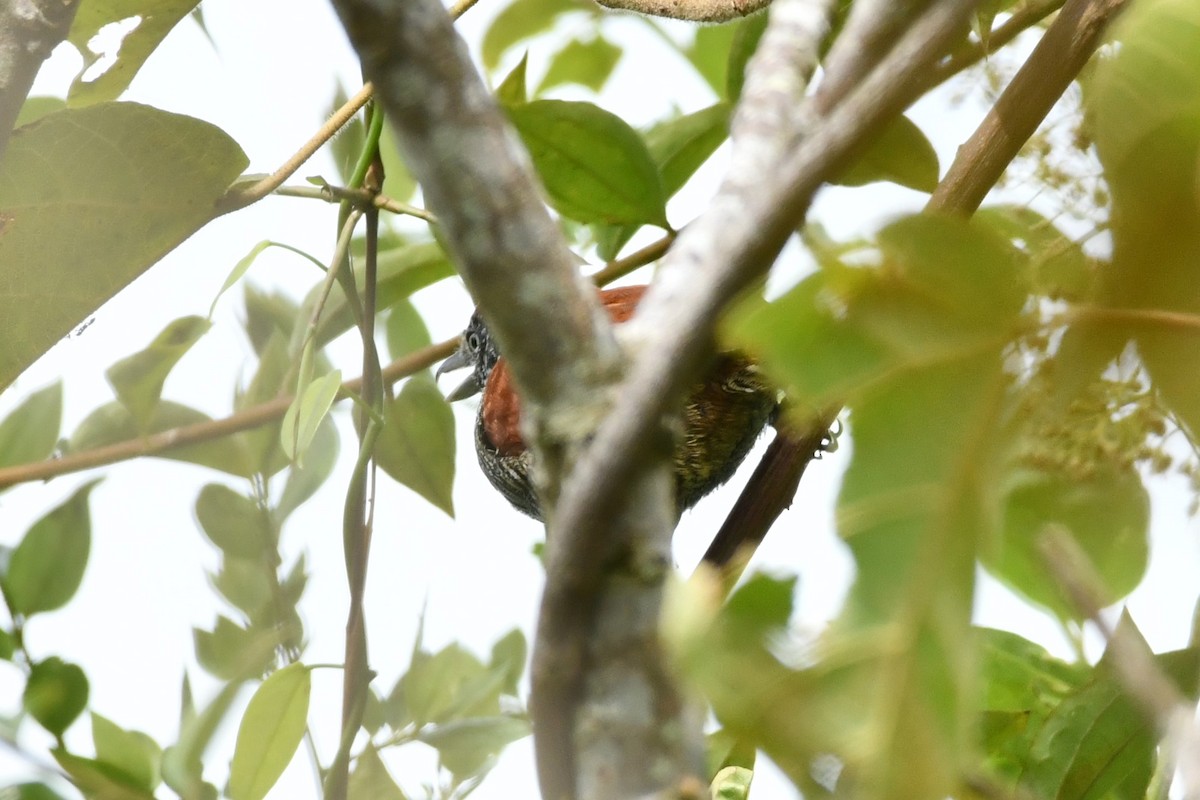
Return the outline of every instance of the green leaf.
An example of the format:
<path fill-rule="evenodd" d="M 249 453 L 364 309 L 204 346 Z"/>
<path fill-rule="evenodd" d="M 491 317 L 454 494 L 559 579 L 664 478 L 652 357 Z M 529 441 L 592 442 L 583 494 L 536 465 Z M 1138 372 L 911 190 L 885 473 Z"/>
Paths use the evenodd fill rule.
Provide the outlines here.
<path fill-rule="evenodd" d="M 57 657 L 50 657 L 33 665 L 23 695 L 23 707 L 43 727 L 57 738 L 75 721 L 87 705 L 89 690 L 88 681 L 82 669 Z"/>
<path fill-rule="evenodd" d="M 14 129 L 29 124 L 52 112 L 61 110 L 66 107 L 66 101 L 59 97 L 41 96 L 27 97 L 23 104 L 14 125 Z"/>
<path fill-rule="evenodd" d="M 239 728 L 230 772 L 229 793 L 232 800 L 262 800 L 292 759 L 301 741 L 306 727 L 311 685 L 311 672 L 304 665 L 296 663 L 279 670 L 266 679 L 252 697 Z"/>
<path fill-rule="evenodd" d="M 704 164 L 728 137 L 731 108 L 726 102 L 714 105 L 654 126 L 645 134 L 646 143 L 652 157 L 659 168 L 665 193 L 669 198 L 680 190 L 700 166 Z"/>
<path fill-rule="evenodd" d="M 280 644 L 284 631 L 273 629 L 244 628 L 220 615 L 212 632 L 193 628 L 193 636 L 197 660 L 202 667 L 216 677 L 226 681 L 237 681 L 260 675 L 273 663 L 275 648 Z"/>
<path fill-rule="evenodd" d="M 732 766 L 724 768 L 716 774 L 711 786 L 711 795 L 714 800 L 747 800 L 753 775 L 752 771 L 746 768 L 737 766 Z"/>
<path fill-rule="evenodd" d="M 427 723 L 444 723 L 465 717 L 490 716 L 498 713 L 500 691 L 507 678 L 507 672 L 490 670 L 475 656 L 455 642 L 435 654 L 420 652 L 414 655 L 410 668 L 398 684 L 398 689 L 403 693 L 405 708 L 419 727 Z"/>
<path fill-rule="evenodd" d="M 385 409 L 385 426 L 376 445 L 376 457 L 380 467 L 392 478 L 411 489 L 450 516 L 454 515 L 452 491 L 455 468 L 455 430 L 453 414 L 441 393 L 431 379 L 415 376 L 407 381 L 398 395 Z"/>
<path fill-rule="evenodd" d="M 9 466 L 43 460 L 52 455 L 59 440 L 62 416 L 62 381 L 56 382 L 30 395 L 8 415 L 0 425 L 0 466 Z"/>
<path fill-rule="evenodd" d="M 11 661 L 15 652 L 16 646 L 15 638 L 12 633 L 7 630 L 0 629 L 0 660 Z"/>
<path fill-rule="evenodd" d="M 1102 583 L 1102 605 L 1113 604 L 1137 587 L 1146 571 L 1149 552 L 1149 496 L 1135 467 L 1122 470 L 1084 475 L 1017 469 L 1005 479 L 1001 528 L 996 540 L 984 552 L 984 563 L 992 573 L 1032 601 L 1047 608 L 1062 619 L 1079 619 L 1079 611 L 1047 568 L 1039 547 L 1040 536 L 1048 525 L 1060 525 L 1088 557 Z"/>
<path fill-rule="evenodd" d="M 79 7 L 67 38 L 84 58 L 84 66 L 76 77 L 69 92 L 70 104 L 77 106 L 114 100 L 126 90 L 146 60 L 177 23 L 199 4 L 199 0 L 161 0 L 148 4 L 142 0 L 86 0 Z M 84 78 L 99 56 L 88 48 L 88 43 L 105 25 L 135 18 L 138 24 L 122 39 L 115 62 L 97 77 Z"/>
<path fill-rule="evenodd" d="M 63 798 L 44 784 L 27 782 L 20 784 L 8 785 L 0 788 L 0 796 L 6 800 L 63 800 Z"/>
<path fill-rule="evenodd" d="M 96 409 L 81 422 L 68 443 L 69 452 L 82 452 L 160 432 L 212 421 L 210 417 L 195 409 L 170 401 L 160 401 L 145 431 L 141 431 L 127 408 L 118 402 L 114 401 Z M 177 447 L 155 453 L 157 457 L 197 464 L 241 477 L 249 477 L 254 472 L 247 449 L 245 436 L 234 434 Z"/>
<path fill-rule="evenodd" d="M 849 186 L 858 186 L 877 181 L 889 181 L 922 192 L 932 192 L 938 184 L 940 169 L 936 151 L 919 127 L 904 115 L 900 115 L 886 125 L 868 144 L 865 151 L 845 170 L 833 179 L 833 183 Z"/>
<path fill-rule="evenodd" d="M 505 694 L 516 696 L 519 681 L 524 671 L 527 655 L 527 643 L 523 632 L 515 627 L 493 645 L 488 670 L 504 676 L 500 690 Z"/>
<path fill-rule="evenodd" d="M 64 503 L 53 509 L 32 525 L 11 555 L 3 583 L 5 595 L 13 613 L 27 616 L 60 608 L 71 599 L 79 588 L 89 555 L 91 531 L 88 501 L 90 493 L 100 479 L 95 479 L 81 486 Z"/>
<path fill-rule="evenodd" d="M 309 447 L 303 465 L 295 466 L 288 472 L 283 492 L 275 509 L 276 518 L 281 522 L 312 496 L 331 474 L 335 465 L 340 447 L 339 439 L 336 428 L 331 418 L 327 416 L 319 427 Z"/>
<path fill-rule="evenodd" d="M 134 103 L 108 103 L 52 113 L 14 132 L 0 170 L 0 272 L 8 276 L 5 291 L 0 294 L 0 318 L 5 319 L 6 345 L 0 356 L 0 385 L 5 385 L 84 318 L 213 217 L 213 204 L 248 163 L 245 154 L 223 131 L 205 122 Z M 70 235 L 63 235 L 65 221 L 70 221 Z"/>
<path fill-rule="evenodd" d="M 640 136 L 623 120 L 591 103 L 550 100 L 539 100 L 507 108 L 508 115 L 524 141 L 553 206 L 562 214 L 579 222 L 640 223 L 667 226 L 663 186 L 656 167 Z"/>
<path fill-rule="evenodd" d="M 1006 238 L 1029 258 L 1031 277 L 1035 291 L 1052 298 L 1078 301 L 1092 298 L 1097 271 L 1078 243 L 1066 235 L 1049 219 L 1026 206 L 1000 205 L 979 209 L 972 219 L 991 228 Z"/>
<path fill-rule="evenodd" d="M 393 249 L 381 251 L 378 257 L 376 304 L 377 311 L 381 312 L 419 290 L 456 274 L 441 246 L 434 241 L 414 244 L 403 244 Z M 332 289 L 317 329 L 316 343 L 321 347 L 354 325 L 353 316 L 346 302 L 340 283 Z M 363 267 L 358 265 L 355 272 L 355 284 L 360 287 L 364 285 Z M 305 308 L 311 308 L 316 296 L 316 289 L 306 298 Z"/>
<path fill-rule="evenodd" d="M 754 53 L 765 30 L 768 18 L 768 14 L 758 14 L 746 18 L 737 25 L 729 51 L 726 75 L 725 98 L 731 102 L 735 102 L 739 99 L 744 83 L 745 68 Z"/>
<path fill-rule="evenodd" d="M 1196 189 L 1195 167 L 1200 157 L 1200 47 L 1200 7 L 1186 0 L 1163 0 L 1141 4 L 1119 20 L 1114 32 L 1121 45 L 1098 66 L 1087 96 L 1097 149 L 1112 196 L 1113 268 L 1104 271 L 1104 295 L 1110 305 L 1123 309 L 1200 313 L 1200 229 L 1194 224 L 1200 213 L 1200 193 Z M 1200 346 L 1200 332 L 1181 326 L 1146 324 L 1114 328 L 1136 339 L 1138 351 L 1159 393 L 1193 436 L 1200 428 L 1200 373 L 1195 368 L 1195 354 Z"/>
<path fill-rule="evenodd" d="M 202 488 L 195 503 L 196 516 L 207 538 L 225 554 L 236 557 L 261 559 L 269 552 L 274 552 L 274 532 L 267 512 L 253 500 L 221 484 L 209 483 Z"/>
<path fill-rule="evenodd" d="M 320 425 L 330 410 L 341 386 L 341 370 L 335 370 L 313 380 L 306 386 L 289 407 L 283 419 L 281 430 L 281 444 L 286 455 L 294 462 L 302 465 L 305 454 L 313 440 Z"/>
<path fill-rule="evenodd" d="M 163 782 L 181 797 L 215 800 L 218 795 L 215 788 L 203 781 L 202 774 L 203 769 L 202 758 L 218 727 L 225 717 L 242 688 L 242 680 L 235 680 L 225 684 L 213 699 L 199 714 L 188 713 L 189 707 L 185 705 L 185 713 L 181 720 L 179 741 L 164 750 L 162 764 Z M 189 696 L 187 677 L 185 673 L 184 684 L 184 696 Z"/>
<path fill-rule="evenodd" d="M 388 352 L 392 359 L 397 359 L 430 345 L 432 341 L 425 322 L 411 301 L 405 299 L 397 302 L 390 311 L 386 323 L 386 336 Z"/>
<path fill-rule="evenodd" d="M 746 23 L 745 19 L 722 24 L 697 26 L 692 44 L 683 51 L 685 56 L 718 97 L 724 96 L 727 88 L 727 77 L 730 50 L 737 33 Z"/>
<path fill-rule="evenodd" d="M 484 34 L 481 49 L 484 66 L 490 72 L 496 69 L 505 53 L 513 46 L 526 39 L 548 30 L 553 26 L 558 16 L 566 12 L 587 7 L 576 0 L 515 0 L 504 8 L 495 18 Z"/>
<path fill-rule="evenodd" d="M 443 765 L 457 777 L 462 778 L 477 774 L 507 745 L 530 734 L 531 730 L 529 721 L 524 718 L 505 716 L 462 719 L 423 729 L 418 733 L 418 739 L 437 749 Z"/>
<path fill-rule="evenodd" d="M 119 769 L 105 762 L 72 755 L 60 747 L 54 749 L 50 752 L 75 786 L 88 798 L 100 798 L 104 800 L 154 800 L 154 794 L 131 782 L 131 778 Z"/>
<path fill-rule="evenodd" d="M 166 378 L 179 360 L 212 325 L 207 319 L 195 315 L 173 320 L 159 333 L 147 348 L 117 362 L 106 371 L 106 376 L 121 403 L 128 409 L 134 420 L 144 430 L 152 422 Z"/>
<path fill-rule="evenodd" d="M 553 87 L 565 84 L 576 84 L 584 86 L 598 93 L 608 81 L 623 53 L 622 48 L 613 44 L 602 36 L 598 36 L 586 42 L 576 39 L 570 41 L 552 57 L 546 73 L 534 94 L 541 95 Z"/>
<path fill-rule="evenodd" d="M 520 104 L 528 101 L 527 86 L 527 69 L 528 53 L 526 53 L 517 64 L 501 82 L 495 90 L 496 102 L 507 106 Z"/>
<path fill-rule="evenodd" d="M 320 268 L 324 269 L 324 265 L 311 256 L 289 245 L 269 240 L 264 240 L 259 242 L 241 259 L 237 262 L 212 300 L 208 314 L 210 320 L 221 296 L 240 281 L 260 254 L 271 247 L 281 248 L 301 255 Z"/>
<path fill-rule="evenodd" d="M 377 750 L 369 747 L 356 759 L 354 769 L 350 776 L 347 791 L 348 800 L 406 800 L 406 796 L 394 780 L 379 756 Z"/>
<path fill-rule="evenodd" d="M 98 762 L 114 767 L 127 776 L 132 784 L 148 792 L 153 792 L 160 782 L 161 749 L 153 739 L 144 733 L 124 730 L 103 716 L 92 712 L 91 717 L 93 741 Z"/>

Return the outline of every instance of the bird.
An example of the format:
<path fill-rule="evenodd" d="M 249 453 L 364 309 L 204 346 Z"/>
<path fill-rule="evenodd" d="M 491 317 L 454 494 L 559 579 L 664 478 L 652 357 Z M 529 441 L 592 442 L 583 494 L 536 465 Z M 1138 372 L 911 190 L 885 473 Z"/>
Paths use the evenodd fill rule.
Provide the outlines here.
<path fill-rule="evenodd" d="M 676 484 L 677 512 L 681 513 L 731 478 L 768 422 L 772 421 L 779 407 L 779 396 L 752 361 L 739 353 L 719 353 L 704 377 L 687 395 L 682 414 L 684 428 L 673 455 Z M 506 360 L 497 348 L 481 315 L 476 309 L 462 335 L 459 348 L 440 365 L 435 377 L 470 366 L 468 377 L 446 396 L 452 402 L 482 394 L 473 432 L 479 465 L 491 484 L 518 510 L 540 521 L 543 514 L 530 475 L 530 453 L 520 433 L 520 400 Z M 599 299 L 615 325 L 631 318 L 648 286 L 638 285 L 600 290 Z"/>

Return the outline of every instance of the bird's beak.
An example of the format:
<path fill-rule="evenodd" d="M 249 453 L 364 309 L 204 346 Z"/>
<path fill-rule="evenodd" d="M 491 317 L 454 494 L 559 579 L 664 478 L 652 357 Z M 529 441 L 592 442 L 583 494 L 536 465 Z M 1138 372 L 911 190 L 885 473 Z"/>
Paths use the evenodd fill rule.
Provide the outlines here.
<path fill-rule="evenodd" d="M 464 348 L 460 348 L 443 362 L 438 368 L 435 374 L 435 379 L 438 379 L 445 373 L 472 366 L 473 360 Z M 483 390 L 477 380 L 473 369 L 468 378 L 446 396 L 447 402 L 454 402 L 474 395 Z"/>

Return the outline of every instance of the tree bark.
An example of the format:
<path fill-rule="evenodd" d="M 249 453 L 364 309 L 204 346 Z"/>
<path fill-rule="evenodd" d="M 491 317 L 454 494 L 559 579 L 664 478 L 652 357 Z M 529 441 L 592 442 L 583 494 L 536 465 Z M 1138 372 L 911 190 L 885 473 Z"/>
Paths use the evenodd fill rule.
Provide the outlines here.
<path fill-rule="evenodd" d="M 41 66 L 55 48 L 66 39 L 79 4 L 79 0 L 5 0 L 0 6 L 0 158 L 2 158 L 17 117 Z"/>

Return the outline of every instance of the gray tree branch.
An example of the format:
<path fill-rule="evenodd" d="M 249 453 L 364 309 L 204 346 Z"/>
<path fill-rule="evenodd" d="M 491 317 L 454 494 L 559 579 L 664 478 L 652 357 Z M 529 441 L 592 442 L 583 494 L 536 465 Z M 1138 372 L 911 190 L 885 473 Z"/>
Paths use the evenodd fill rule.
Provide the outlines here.
<path fill-rule="evenodd" d="M 601 5 L 618 10 L 634 11 L 655 16 L 710 23 L 729 21 L 752 14 L 765 8 L 772 0 L 598 0 Z"/>
<path fill-rule="evenodd" d="M 14 124 L 42 64 L 58 44 L 66 39 L 80 0 L 4 0 L 0 5 L 0 158 L 4 153 Z"/>

